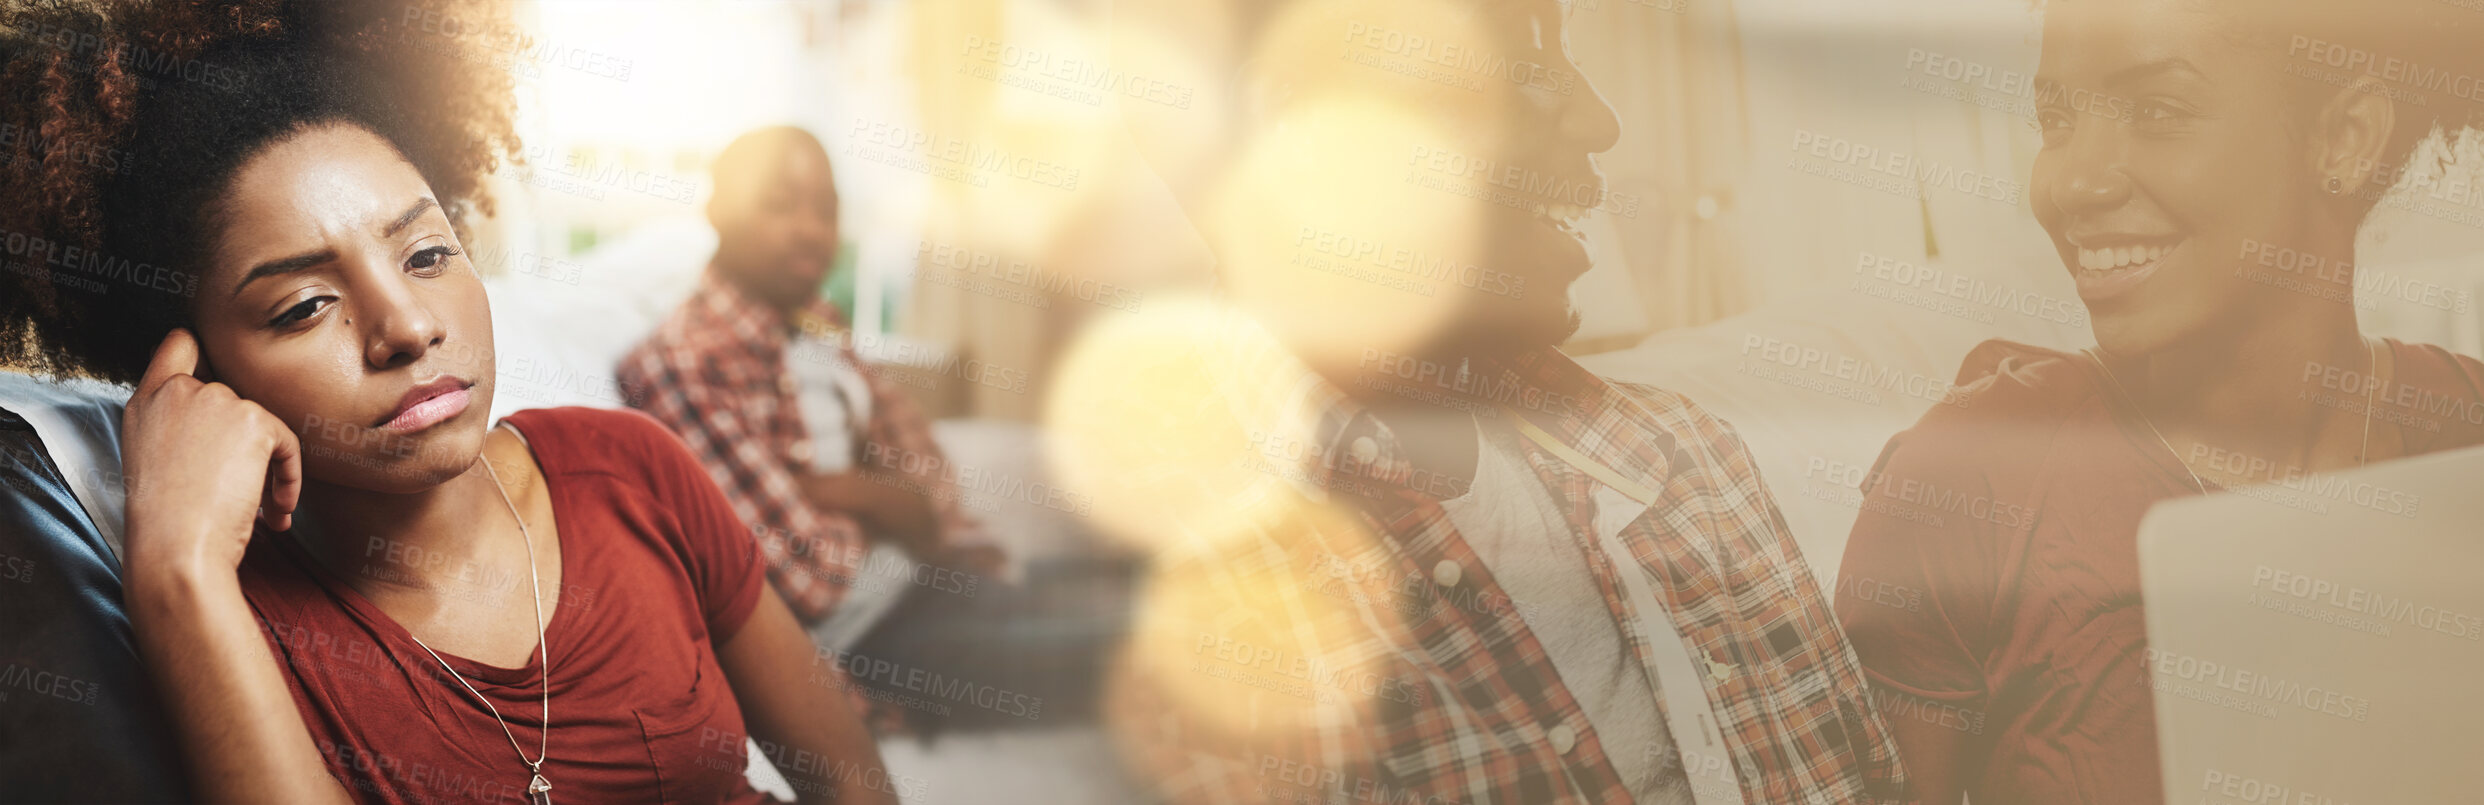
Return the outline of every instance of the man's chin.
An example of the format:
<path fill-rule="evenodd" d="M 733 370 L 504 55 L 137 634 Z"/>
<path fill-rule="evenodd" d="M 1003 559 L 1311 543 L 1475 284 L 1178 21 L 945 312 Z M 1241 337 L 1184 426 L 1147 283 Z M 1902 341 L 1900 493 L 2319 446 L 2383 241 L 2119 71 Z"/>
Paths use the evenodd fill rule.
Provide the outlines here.
<path fill-rule="evenodd" d="M 1558 310 L 1529 311 L 1497 322 L 1478 322 L 1484 326 L 1465 328 L 1454 336 L 1460 343 L 1458 351 L 1477 356 L 1501 356 L 1557 348 L 1568 341 L 1580 328 L 1581 320 L 1577 311 L 1565 304 Z"/>
<path fill-rule="evenodd" d="M 770 300 L 775 306 L 789 310 L 797 310 L 811 303 L 820 297 L 821 282 L 815 281 L 805 281 L 797 279 L 790 281 L 772 291 Z"/>

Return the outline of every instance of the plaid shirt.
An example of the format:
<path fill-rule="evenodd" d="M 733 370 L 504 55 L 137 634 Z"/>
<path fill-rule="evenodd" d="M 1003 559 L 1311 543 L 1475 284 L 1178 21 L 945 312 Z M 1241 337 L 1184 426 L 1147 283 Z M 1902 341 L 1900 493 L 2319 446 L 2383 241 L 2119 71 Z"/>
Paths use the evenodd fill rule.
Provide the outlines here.
<path fill-rule="evenodd" d="M 868 548 L 868 537 L 850 514 L 816 507 L 805 497 L 801 477 L 809 474 L 812 446 L 796 400 L 796 385 L 784 363 L 796 329 L 779 312 L 749 298 L 711 272 L 691 297 L 621 362 L 616 374 L 630 401 L 678 433 L 699 458 L 755 536 L 768 563 L 768 577 L 795 614 L 807 624 L 825 618 L 859 576 Z M 837 338 L 837 348 L 867 383 L 872 401 L 863 452 L 876 456 L 941 458 L 925 418 L 905 394 L 866 368 L 854 353 L 850 338 Z M 917 467 L 911 478 L 932 502 L 943 541 L 975 527 L 960 511 L 954 486 L 939 474 L 946 461 L 866 461 L 856 456 L 857 469 L 869 464 Z M 845 332 L 835 308 L 819 299 L 801 313 L 802 330 Z"/>
<path fill-rule="evenodd" d="M 1533 611 L 1503 592 L 1435 499 L 1421 490 L 1391 431 L 1327 381 L 1259 336 L 1223 339 L 1135 376 L 1210 375 L 1194 406 L 1145 403 L 1188 420 L 1168 427 L 1197 434 L 1209 421 L 1248 435 L 1245 461 L 1280 482 L 1251 484 L 1214 518 L 1170 518 L 1107 716 L 1135 770 L 1175 802 L 1619 802 L 1631 797 L 1608 757 L 1655 748 L 1604 746 L 1526 621 L 1582 614 Z M 1742 798 L 1753 803 L 1902 802 L 1906 784 L 1887 729 L 1870 701 L 1859 665 L 1736 433 L 1683 398 L 1651 387 L 1607 384 L 1553 350 L 1473 366 L 1458 395 L 1392 374 L 1367 375 L 1359 383 L 1437 402 L 1491 400 L 1471 409 L 1488 428 L 1524 418 L 1552 441 L 1653 502 L 1618 532 L 1632 556 L 1609 557 L 1587 536 L 1588 573 L 1629 646 L 1652 678 L 1658 666 L 1618 572 L 1644 573 L 1685 644 L 1707 671 L 1661 684 L 1702 686 L 1723 734 L 1723 756 L 1683 737 L 1680 758 L 1694 785 L 1725 785 L 1709 763 L 1731 762 Z M 1600 479 L 1530 441 L 1527 461 L 1578 535 L 1593 535 Z"/>

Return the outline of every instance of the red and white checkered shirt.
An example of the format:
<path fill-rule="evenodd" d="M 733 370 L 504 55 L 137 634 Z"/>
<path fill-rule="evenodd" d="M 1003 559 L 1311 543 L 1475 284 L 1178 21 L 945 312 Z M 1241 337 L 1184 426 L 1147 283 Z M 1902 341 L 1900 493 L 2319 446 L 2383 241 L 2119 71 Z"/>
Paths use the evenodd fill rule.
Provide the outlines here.
<path fill-rule="evenodd" d="M 813 444 L 800 415 L 795 382 L 784 363 L 797 328 L 779 312 L 752 299 L 712 273 L 703 277 L 696 292 L 624 360 L 615 372 L 628 400 L 677 432 L 699 458 L 755 536 L 768 563 L 768 577 L 795 614 L 807 624 L 823 619 L 838 603 L 863 567 L 869 540 L 860 524 L 847 513 L 815 507 L 804 495 L 800 477 L 809 472 Z M 847 364 L 862 375 L 870 391 L 870 419 L 860 444 L 878 446 L 877 455 L 941 458 L 925 417 L 909 397 L 866 367 L 853 352 L 850 337 L 836 340 Z M 923 468 L 913 480 L 929 493 L 944 541 L 975 527 L 961 512 L 953 486 L 938 473 L 945 460 L 902 461 L 903 466 Z M 845 328 L 834 307 L 820 299 L 805 309 L 799 318 L 841 333 Z"/>
<path fill-rule="evenodd" d="M 1245 481 L 1205 518 L 1162 520 L 1154 575 L 1141 596 L 1134 635 L 1109 694 L 1108 720 L 1136 775 L 1176 802 L 1622 802 L 1631 796 L 1609 758 L 1658 748 L 1605 746 L 1526 621 L 1551 615 L 1509 598 L 1405 460 L 1391 429 L 1263 336 L 1209 338 L 1200 349 L 1124 372 L 1135 378 L 1206 377 L 1197 395 L 1148 393 L 1146 403 L 1097 415 L 1147 428 L 1149 408 L 1183 434 L 1239 433 L 1250 448 L 1240 461 L 1272 481 Z M 1575 535 L 1594 533 L 1599 486 L 1654 500 L 1618 531 L 1629 557 L 1593 550 L 1578 583 L 1595 585 L 1633 655 L 1652 678 L 1659 666 L 1620 573 L 1645 573 L 1666 622 L 1708 672 L 1660 681 L 1705 690 L 1724 747 L 1682 744 L 1679 758 L 1697 787 L 1702 763 L 1731 762 L 1734 775 L 1707 775 L 1748 803 L 1903 802 L 1907 782 L 1857 661 L 1737 434 L 1683 397 L 1646 386 L 1607 384 L 1554 350 L 1474 364 L 1453 390 L 1430 374 L 1370 373 L 1357 382 L 1367 388 L 1469 409 L 1488 426 L 1530 423 L 1546 442 L 1527 442 L 1528 466 L 1562 507 Z M 1125 476 L 1160 485 L 1172 478 L 1231 474 L 1136 471 Z"/>

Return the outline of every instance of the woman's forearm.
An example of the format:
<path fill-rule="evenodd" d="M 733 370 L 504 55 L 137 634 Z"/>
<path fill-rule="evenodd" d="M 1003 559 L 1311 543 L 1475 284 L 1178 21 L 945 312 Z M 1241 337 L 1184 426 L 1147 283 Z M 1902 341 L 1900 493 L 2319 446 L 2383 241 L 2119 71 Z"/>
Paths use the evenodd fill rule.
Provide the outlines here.
<path fill-rule="evenodd" d="M 824 684 L 812 675 L 819 655 L 776 592 L 767 590 L 747 623 L 718 650 L 718 658 L 735 694 L 749 732 L 759 741 L 805 803 L 897 803 L 899 787 L 886 773 L 873 739 L 836 684 Z M 785 763 L 784 758 L 808 755 L 828 762 Z"/>
<path fill-rule="evenodd" d="M 231 570 L 196 569 L 134 565 L 124 592 L 138 647 L 168 708 L 193 778 L 193 790 L 210 802 L 350 802 L 345 792 L 330 773 L 315 746 L 271 652 Z"/>
<path fill-rule="evenodd" d="M 344 790 L 327 771 L 243 594 L 237 574 L 256 520 L 280 531 L 288 528 L 301 486 L 299 440 L 276 416 L 222 384 L 201 379 L 203 359 L 195 336 L 178 328 L 164 338 L 124 410 L 121 454 L 126 473 L 125 599 L 138 649 L 163 697 L 200 797 L 219 802 L 347 802 Z"/>

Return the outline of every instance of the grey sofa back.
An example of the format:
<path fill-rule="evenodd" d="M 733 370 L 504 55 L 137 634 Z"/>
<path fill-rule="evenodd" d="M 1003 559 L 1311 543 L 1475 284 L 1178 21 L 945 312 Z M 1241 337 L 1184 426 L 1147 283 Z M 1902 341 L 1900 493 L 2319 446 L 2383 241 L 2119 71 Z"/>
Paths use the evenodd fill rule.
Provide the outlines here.
<path fill-rule="evenodd" d="M 67 476 L 37 429 L 17 412 L 0 406 L 0 543 L 0 639 L 0 802 L 169 802 L 189 799 L 180 758 L 159 699 L 136 653 L 122 601 L 119 560 Z"/>

